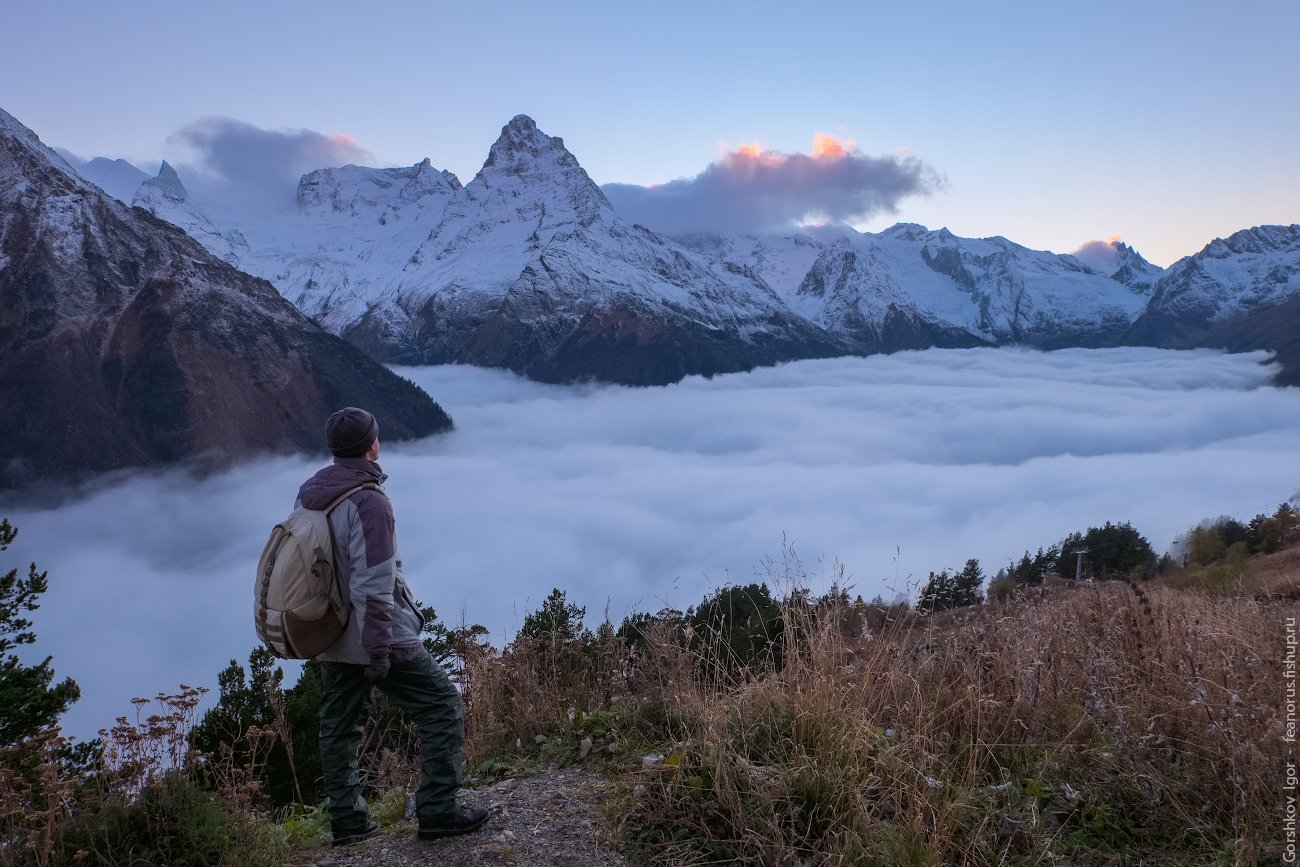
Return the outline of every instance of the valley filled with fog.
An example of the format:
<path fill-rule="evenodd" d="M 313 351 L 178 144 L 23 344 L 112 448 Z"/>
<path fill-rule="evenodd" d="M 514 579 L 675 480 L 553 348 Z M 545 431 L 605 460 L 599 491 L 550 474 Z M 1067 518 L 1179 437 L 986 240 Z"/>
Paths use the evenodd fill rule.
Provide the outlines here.
<path fill-rule="evenodd" d="M 426 389 L 455 419 L 454 433 L 410 444 L 380 442 L 406 575 L 417 596 L 448 622 L 482 622 L 500 647 L 555 586 L 587 610 L 588 625 L 667 605 L 684 609 L 723 584 L 762 580 L 787 547 L 797 552 L 815 593 L 826 589 L 841 562 L 849 583 L 864 597 L 910 595 L 927 574 L 977 557 L 989 575 L 1023 552 L 1108 521 L 1130 521 L 1161 552 L 1198 520 L 1227 513 L 1244 520 L 1292 496 L 1300 487 L 1300 390 L 1271 388 L 1266 355 L 1128 348 L 1044 353 L 1010 349 L 937 350 L 794 363 L 656 388 L 539 385 L 506 372 L 466 367 L 394 368 Z M 54 509 L 8 494 L 0 510 L 21 531 L 3 569 L 33 561 L 49 573 L 49 588 L 34 619 L 38 640 L 25 657 L 53 656 L 57 674 L 78 680 L 84 697 L 63 717 L 67 731 L 83 739 L 131 710 L 130 699 L 189 684 L 215 688 L 217 672 L 233 657 L 244 661 L 256 641 L 251 622 L 252 573 L 270 528 L 290 511 L 298 485 L 326 460 L 322 457 L 260 458 L 200 482 L 181 472 L 137 472 L 106 481 Z"/>

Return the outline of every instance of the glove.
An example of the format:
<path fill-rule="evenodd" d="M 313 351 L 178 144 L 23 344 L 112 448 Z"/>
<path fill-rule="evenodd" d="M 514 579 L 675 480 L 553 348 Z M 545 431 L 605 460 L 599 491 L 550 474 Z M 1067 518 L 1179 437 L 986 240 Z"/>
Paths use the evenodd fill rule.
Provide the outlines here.
<path fill-rule="evenodd" d="M 390 670 L 391 664 L 388 658 L 373 659 L 370 664 L 365 667 L 364 674 L 367 679 L 372 682 L 380 681 L 386 678 Z"/>

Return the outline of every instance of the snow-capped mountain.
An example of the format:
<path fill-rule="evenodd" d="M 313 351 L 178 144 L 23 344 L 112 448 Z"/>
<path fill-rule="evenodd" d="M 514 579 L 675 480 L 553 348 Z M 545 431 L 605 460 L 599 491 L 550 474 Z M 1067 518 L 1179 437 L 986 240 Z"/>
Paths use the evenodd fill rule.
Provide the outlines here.
<path fill-rule="evenodd" d="M 794 300 L 798 309 L 829 332 L 841 337 L 856 351 L 866 353 L 939 347 L 960 347 L 976 345 L 981 342 L 969 330 L 948 320 L 939 310 L 947 307 L 957 313 L 963 302 L 950 287 L 943 285 L 927 299 L 921 300 L 914 295 L 911 287 L 905 289 L 893 276 L 886 250 L 867 239 L 851 239 L 846 237 L 835 240 L 824 248 L 798 286 Z"/>
<path fill-rule="evenodd" d="M 409 257 L 437 225 L 451 196 L 462 188 L 454 174 L 433 168 L 427 159 L 409 168 L 378 169 L 353 166 L 318 170 L 305 175 L 299 183 L 294 210 L 272 214 L 258 221 L 242 223 L 251 248 L 245 260 L 247 269 L 273 282 L 290 300 L 334 333 L 345 334 L 370 312 Z"/>
<path fill-rule="evenodd" d="M 140 183 L 130 201 L 133 206 L 140 207 L 181 228 L 209 251 L 231 264 L 240 267 L 249 252 L 248 243 L 237 229 L 220 230 L 193 201 L 176 172 L 167 162 L 163 161 L 158 175 Z"/>
<path fill-rule="evenodd" d="M 371 406 L 390 440 L 423 436 L 451 425 L 445 413 L 421 390 L 383 368 L 354 347 L 320 329 L 264 281 L 239 272 L 172 225 L 117 200 L 84 179 L 13 117 L 0 110 L 0 341 L 6 349 L 0 357 L 0 488 L 48 477 L 73 478 L 87 473 L 195 457 L 219 462 L 261 451 L 321 449 L 321 421 L 341 404 Z M 180 192 L 166 175 L 152 188 L 160 198 L 175 197 Z"/>
<path fill-rule="evenodd" d="M 730 240 L 695 237 L 686 240 L 702 250 L 710 250 L 735 267 L 749 268 L 764 276 L 792 308 L 860 352 L 892 351 L 905 348 L 1013 343 L 1047 347 L 1103 344 L 1127 327 L 1146 306 L 1140 291 L 1088 268 L 1073 257 L 1031 250 L 1001 238 L 967 239 L 914 224 L 901 223 L 877 234 L 840 230 L 822 241 L 805 235 Z M 1130 250 L 1130 262 L 1146 262 Z"/>
<path fill-rule="evenodd" d="M 1117 251 L 1116 269 L 1107 276 L 1145 295 L 1149 296 L 1154 285 L 1165 270 L 1149 262 L 1130 246 L 1120 241 L 1111 241 L 1110 246 Z"/>
<path fill-rule="evenodd" d="M 1175 347 L 1195 345 L 1211 330 L 1300 296 L 1300 224 L 1261 226 L 1237 232 L 1226 239 L 1216 239 L 1197 253 L 1176 262 L 1155 282 L 1148 307 L 1126 336 L 1129 341 Z"/>
<path fill-rule="evenodd" d="M 677 237 L 677 241 L 699 252 L 722 261 L 727 267 L 751 270 L 801 315 L 807 316 L 814 312 L 815 304 L 801 311 L 796 291 L 828 244 L 840 238 L 858 235 L 851 229 L 826 227 L 795 234 L 762 236 L 755 235 L 727 236 L 696 234 Z"/>
<path fill-rule="evenodd" d="M 408 169 L 327 168 L 305 176 L 299 186 L 297 211 L 240 229 L 250 248 L 246 255 L 223 246 L 213 251 L 274 282 L 303 311 L 384 361 L 412 363 L 458 362 L 510 368 L 542 380 L 604 379 L 634 384 L 668 383 L 688 374 L 739 370 L 787 359 L 838 354 L 844 348 L 790 309 L 760 278 L 744 268 L 728 266 L 638 226 L 625 224 L 560 139 L 546 136 L 529 117 L 518 116 L 505 126 L 478 175 L 463 187 L 455 177 L 424 162 Z M 169 200 L 138 203 L 171 220 Z"/>
<path fill-rule="evenodd" d="M 621 219 L 564 144 L 521 115 L 506 125 L 479 173 L 467 185 L 425 160 L 411 168 L 379 169 L 351 166 L 313 171 L 300 181 L 296 209 L 234 221 L 207 216 L 165 171 L 142 186 L 132 201 L 189 231 L 219 256 L 273 282 L 283 294 L 320 323 L 385 361 L 412 363 L 458 362 L 507 367 L 542 380 L 598 379 L 629 383 L 669 382 L 688 374 L 737 370 L 790 358 L 928 347 L 1017 344 L 1047 348 L 1142 343 L 1185 347 L 1218 325 L 1296 294 L 1295 227 L 1262 227 L 1216 243 L 1165 272 L 1120 241 L 1092 247 L 1088 259 L 1028 249 L 1001 237 L 971 239 L 905 222 L 873 235 L 838 226 L 779 236 L 662 236 Z"/>
<path fill-rule="evenodd" d="M 141 183 L 150 177 L 147 173 L 126 160 L 122 159 L 111 160 L 103 157 L 98 157 L 83 163 L 68 155 L 68 161 L 82 177 L 90 181 L 112 196 L 129 205 Z"/>
<path fill-rule="evenodd" d="M 431 207 L 438 212 L 445 208 L 446 198 L 462 188 L 459 180 L 450 172 L 433 169 L 428 158 L 410 168 L 374 169 L 351 165 L 336 169 L 318 170 L 305 175 L 300 182 L 297 194 L 297 204 L 303 214 L 309 216 L 344 214 L 357 217 L 369 212 L 377 213 L 381 226 L 391 218 L 400 218 L 403 208 L 419 203 L 429 205 L 425 200 L 433 197 Z"/>

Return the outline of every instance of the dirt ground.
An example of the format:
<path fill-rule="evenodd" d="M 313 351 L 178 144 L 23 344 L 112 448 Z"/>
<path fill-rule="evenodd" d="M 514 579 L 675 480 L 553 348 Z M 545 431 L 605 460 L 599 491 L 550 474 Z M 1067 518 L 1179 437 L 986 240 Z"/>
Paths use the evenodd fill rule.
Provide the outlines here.
<path fill-rule="evenodd" d="M 574 767 L 552 770 L 529 779 L 510 779 L 464 792 L 464 801 L 489 808 L 491 820 L 476 834 L 429 842 L 417 840 L 415 821 L 409 818 L 380 832 L 378 836 L 354 846 L 322 849 L 300 862 L 311 867 L 365 867 L 372 865 L 446 865 L 509 865 L 513 867 L 625 867 L 626 862 L 609 842 L 606 810 L 614 788 L 607 778 L 596 772 Z"/>

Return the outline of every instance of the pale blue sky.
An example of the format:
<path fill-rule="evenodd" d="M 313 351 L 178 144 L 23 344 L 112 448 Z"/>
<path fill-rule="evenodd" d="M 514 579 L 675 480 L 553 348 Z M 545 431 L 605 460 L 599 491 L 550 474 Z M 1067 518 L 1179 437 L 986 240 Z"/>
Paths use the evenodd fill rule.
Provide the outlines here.
<path fill-rule="evenodd" d="M 946 191 L 902 202 L 898 215 L 872 220 L 872 230 L 906 219 L 970 236 L 1001 234 L 1029 246 L 1067 252 L 1087 240 L 1119 235 L 1165 266 L 1214 238 L 1254 224 L 1300 222 L 1300 105 L 1295 93 L 1300 5 L 1292 0 L 1065 4 L 1031 3 L 626 3 L 308 3 L 17 2 L 5 0 L 0 20 L 7 38 L 0 54 L 0 104 L 48 143 L 87 156 L 126 157 L 152 170 L 158 158 L 179 156 L 171 134 L 202 117 L 225 116 L 272 129 L 303 128 L 351 135 L 384 165 L 410 164 L 425 156 L 469 181 L 506 120 L 524 112 L 566 143 L 597 182 L 655 183 L 696 175 L 727 146 L 756 141 L 783 151 L 808 151 L 816 131 L 853 139 L 867 155 L 908 151 L 947 177 Z"/>

